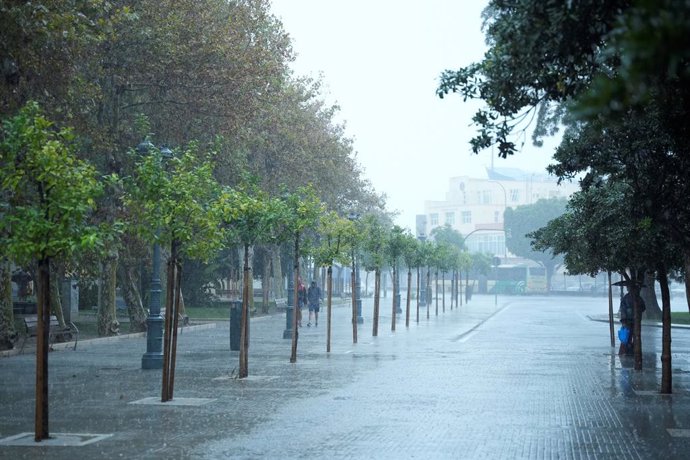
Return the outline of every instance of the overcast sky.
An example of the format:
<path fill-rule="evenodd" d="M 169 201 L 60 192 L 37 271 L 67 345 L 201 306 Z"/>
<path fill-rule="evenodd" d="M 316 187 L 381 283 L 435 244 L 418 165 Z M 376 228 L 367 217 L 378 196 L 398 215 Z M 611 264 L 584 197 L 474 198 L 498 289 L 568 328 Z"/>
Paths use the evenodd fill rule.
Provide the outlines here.
<path fill-rule="evenodd" d="M 456 94 L 441 100 L 435 94 L 439 76 L 444 69 L 456 69 L 481 59 L 486 48 L 481 28 L 481 12 L 487 2 L 482 0 L 273 0 L 272 12 L 281 19 L 292 40 L 297 59 L 293 67 L 298 75 L 323 76 L 325 98 L 331 103 L 337 103 L 341 108 L 340 121 L 345 121 L 347 136 L 353 138 L 358 160 L 375 189 L 387 195 L 388 209 L 400 212 L 397 224 L 415 230 L 415 214 L 423 213 L 424 200 L 444 200 L 449 178 L 462 175 L 484 178 L 492 160 L 491 150 L 473 155 L 468 142 L 477 130 L 471 124 L 471 118 L 479 104 L 465 103 Z M 530 172 L 542 172 L 552 156 L 555 141 L 546 142 L 544 148 L 534 148 L 528 138 L 523 150 L 510 160 L 494 159 L 495 167 L 517 167 Z"/>

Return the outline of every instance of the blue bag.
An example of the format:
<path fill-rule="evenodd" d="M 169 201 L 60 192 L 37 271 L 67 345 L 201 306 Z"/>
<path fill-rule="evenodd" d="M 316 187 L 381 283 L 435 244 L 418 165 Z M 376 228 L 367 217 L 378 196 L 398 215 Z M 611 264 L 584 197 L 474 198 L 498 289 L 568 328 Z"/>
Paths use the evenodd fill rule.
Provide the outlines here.
<path fill-rule="evenodd" d="M 627 344 L 629 342 L 630 336 L 630 329 L 624 326 L 619 329 L 618 334 L 619 340 L 623 343 Z"/>

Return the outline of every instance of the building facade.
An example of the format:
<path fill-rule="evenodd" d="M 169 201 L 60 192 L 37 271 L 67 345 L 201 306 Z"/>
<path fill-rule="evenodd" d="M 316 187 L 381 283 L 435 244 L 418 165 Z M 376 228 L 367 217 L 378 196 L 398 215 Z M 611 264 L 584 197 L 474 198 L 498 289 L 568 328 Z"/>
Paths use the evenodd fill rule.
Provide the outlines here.
<path fill-rule="evenodd" d="M 429 236 L 434 228 L 448 224 L 466 238 L 465 243 L 470 252 L 490 253 L 497 257 L 507 258 L 511 256 L 505 247 L 504 216 L 505 209 L 534 203 L 543 198 L 567 198 L 580 188 L 577 183 L 565 182 L 559 185 L 554 177 L 545 174 L 529 173 L 513 168 L 487 168 L 487 178 L 480 179 L 463 176 L 450 178 L 446 199 L 441 201 L 427 200 L 424 205 L 424 214 L 417 216 L 416 231 L 418 236 Z"/>

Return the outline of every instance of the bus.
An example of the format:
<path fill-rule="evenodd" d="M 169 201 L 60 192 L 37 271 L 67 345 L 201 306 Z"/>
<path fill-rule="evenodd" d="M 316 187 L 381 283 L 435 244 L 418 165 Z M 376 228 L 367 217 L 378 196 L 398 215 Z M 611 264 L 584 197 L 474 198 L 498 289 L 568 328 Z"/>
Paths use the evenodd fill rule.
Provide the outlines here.
<path fill-rule="evenodd" d="M 546 268 L 536 265 L 532 266 L 525 264 L 517 264 L 513 265 L 505 264 L 495 267 L 490 274 L 489 289 L 489 293 L 508 294 L 547 293 Z M 493 285 L 490 281 L 493 280 Z"/>

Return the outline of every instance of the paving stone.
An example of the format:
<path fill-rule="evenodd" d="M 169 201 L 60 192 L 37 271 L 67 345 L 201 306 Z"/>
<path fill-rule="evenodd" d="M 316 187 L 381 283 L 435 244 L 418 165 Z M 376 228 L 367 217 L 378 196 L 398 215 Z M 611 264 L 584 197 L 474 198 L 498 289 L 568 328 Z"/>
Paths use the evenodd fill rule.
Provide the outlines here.
<path fill-rule="evenodd" d="M 50 354 L 50 430 L 60 434 L 101 433 L 107 436 L 85 445 L 55 446 L 49 442 L 18 446 L 6 441 L 33 429 L 35 357 L 27 354 L 0 359 L 0 458 L 111 458 L 146 459 L 302 458 L 599 459 L 687 458 L 690 447 L 690 359 L 690 330 L 673 329 L 674 395 L 659 395 L 661 330 L 652 326 L 643 327 L 644 371 L 633 371 L 631 358 L 618 356 L 610 344 L 608 324 L 593 319 L 609 311 L 606 298 L 500 297 L 496 307 L 493 296 L 474 296 L 471 303 L 435 316 L 433 306 L 429 321 L 422 309 L 419 324 L 399 319 L 395 333 L 390 330 L 390 316 L 382 315 L 378 337 L 371 337 L 371 301 L 365 301 L 365 324 L 358 329 L 359 343 L 353 345 L 349 306 L 335 307 L 332 352 L 327 354 L 325 314 L 318 328 L 300 328 L 297 364 L 289 364 L 290 340 L 283 339 L 284 315 L 252 320 L 248 379 L 237 379 L 238 352 L 229 350 L 229 322 L 219 322 L 202 330 L 187 329 L 179 336 L 174 399 L 169 403 L 160 404 L 161 371 L 140 369 L 145 337 L 89 345 Z"/>

